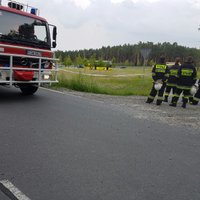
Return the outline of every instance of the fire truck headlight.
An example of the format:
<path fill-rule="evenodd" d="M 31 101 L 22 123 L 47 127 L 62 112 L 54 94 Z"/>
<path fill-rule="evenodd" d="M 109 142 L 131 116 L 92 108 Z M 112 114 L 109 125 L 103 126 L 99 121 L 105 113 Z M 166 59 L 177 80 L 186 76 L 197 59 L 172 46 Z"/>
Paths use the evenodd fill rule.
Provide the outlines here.
<path fill-rule="evenodd" d="M 50 79 L 50 75 L 46 74 L 45 73 L 43 77 L 45 81 L 46 80 L 49 80 Z"/>

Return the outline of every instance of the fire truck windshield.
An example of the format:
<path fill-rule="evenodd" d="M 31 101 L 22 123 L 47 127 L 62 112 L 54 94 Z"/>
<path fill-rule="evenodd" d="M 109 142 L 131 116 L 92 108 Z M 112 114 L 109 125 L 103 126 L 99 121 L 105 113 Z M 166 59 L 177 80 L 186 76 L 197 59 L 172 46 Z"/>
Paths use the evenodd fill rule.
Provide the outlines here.
<path fill-rule="evenodd" d="M 1 10 L 0 11 L 0 24 L 1 28 L 0 33 L 0 41 L 8 43 L 26 45 L 33 47 L 40 48 L 50 49 L 50 40 L 48 24 L 45 22 L 32 18 L 5 11 Z"/>

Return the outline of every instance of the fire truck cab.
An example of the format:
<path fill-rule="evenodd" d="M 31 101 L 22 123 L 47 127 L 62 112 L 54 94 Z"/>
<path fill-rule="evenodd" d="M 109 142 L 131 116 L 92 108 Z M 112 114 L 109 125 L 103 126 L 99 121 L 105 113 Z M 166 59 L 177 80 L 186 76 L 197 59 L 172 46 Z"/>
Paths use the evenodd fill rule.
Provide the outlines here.
<path fill-rule="evenodd" d="M 57 59 L 54 58 L 54 54 L 50 49 L 56 47 L 56 40 L 57 30 L 56 26 L 50 24 L 43 18 L 39 16 L 39 11 L 38 9 L 25 4 L 20 3 L 12 0 L 8 0 L 4 6 L 1 0 L 0 1 L 0 86 L 14 86 L 19 87 L 23 94 L 30 95 L 36 92 L 40 85 L 45 84 L 49 84 L 57 82 L 57 74 L 58 70 L 57 63 Z"/>

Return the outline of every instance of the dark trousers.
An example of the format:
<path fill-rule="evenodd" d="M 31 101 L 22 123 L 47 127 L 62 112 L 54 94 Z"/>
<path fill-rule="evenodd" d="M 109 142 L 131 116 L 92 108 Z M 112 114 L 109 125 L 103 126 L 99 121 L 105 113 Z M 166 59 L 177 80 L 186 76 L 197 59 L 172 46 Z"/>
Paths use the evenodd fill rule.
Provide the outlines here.
<path fill-rule="evenodd" d="M 169 98 L 168 97 L 172 89 L 172 94 L 174 95 L 176 90 L 176 86 L 166 86 L 164 97 L 165 95 L 165 98 Z"/>
<path fill-rule="evenodd" d="M 190 102 L 194 105 L 197 105 L 199 103 L 200 99 L 200 88 L 196 91 L 198 92 L 194 95 L 195 96 L 190 98 Z"/>
<path fill-rule="evenodd" d="M 155 90 L 154 86 L 156 84 L 154 83 L 153 83 L 152 88 L 148 97 L 147 101 L 152 102 L 153 102 L 153 101 L 157 94 L 158 98 L 157 96 L 157 103 L 162 103 L 163 99 L 163 96 L 166 85 L 164 82 L 163 85 L 159 91 Z"/>
<path fill-rule="evenodd" d="M 183 94 L 183 103 L 186 104 L 187 103 L 190 96 L 191 96 L 190 91 L 190 89 L 184 89 L 176 88 L 176 90 L 175 94 L 174 94 L 172 99 L 172 103 L 175 103 L 176 104 L 181 94 L 182 92 Z"/>

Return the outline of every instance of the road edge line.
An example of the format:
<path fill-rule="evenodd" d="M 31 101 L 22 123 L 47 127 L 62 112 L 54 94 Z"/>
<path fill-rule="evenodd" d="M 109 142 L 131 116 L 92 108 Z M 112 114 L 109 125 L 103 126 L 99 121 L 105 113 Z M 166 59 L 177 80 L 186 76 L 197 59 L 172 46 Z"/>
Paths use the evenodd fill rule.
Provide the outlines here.
<path fill-rule="evenodd" d="M 5 180 L 0 180 L 0 191 L 1 191 L 8 197 L 12 200 L 32 200 L 29 198 L 24 194 L 16 187 L 8 180 L 4 179 Z"/>

